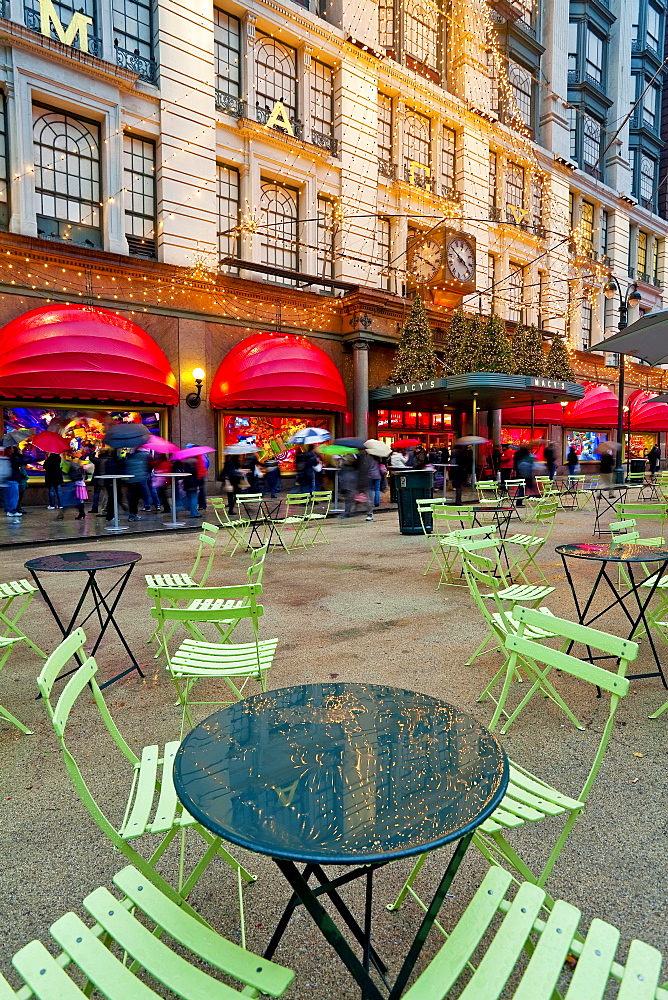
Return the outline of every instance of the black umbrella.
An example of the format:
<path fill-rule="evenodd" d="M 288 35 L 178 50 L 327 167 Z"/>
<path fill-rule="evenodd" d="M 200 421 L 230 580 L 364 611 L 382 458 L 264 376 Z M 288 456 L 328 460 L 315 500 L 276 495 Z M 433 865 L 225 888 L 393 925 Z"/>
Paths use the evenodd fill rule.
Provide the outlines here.
<path fill-rule="evenodd" d="M 114 423 L 108 429 L 104 437 L 104 443 L 113 448 L 137 448 L 147 442 L 151 436 L 149 430 L 145 425 L 137 423 Z"/>
<path fill-rule="evenodd" d="M 668 310 L 659 310 L 647 314 L 635 322 L 611 337 L 599 342 L 595 346 L 596 351 L 605 351 L 638 357 L 652 365 L 668 362 Z"/>
<path fill-rule="evenodd" d="M 334 444 L 353 448 L 363 448 L 365 443 L 365 439 L 358 437 L 347 437 L 335 439 Z"/>

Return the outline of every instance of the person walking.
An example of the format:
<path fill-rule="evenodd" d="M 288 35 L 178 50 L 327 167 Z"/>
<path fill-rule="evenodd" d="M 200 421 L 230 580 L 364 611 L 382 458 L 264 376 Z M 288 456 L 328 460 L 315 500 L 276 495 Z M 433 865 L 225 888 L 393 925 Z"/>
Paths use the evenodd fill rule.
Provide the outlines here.
<path fill-rule="evenodd" d="M 25 464 L 25 460 L 20 455 L 18 448 L 11 447 L 5 450 L 5 455 L 9 461 L 9 468 L 7 477 L 4 482 L 5 492 L 5 510 L 8 520 L 13 521 L 20 521 L 22 515 L 19 510 L 19 486 L 22 474 L 22 468 Z"/>
<path fill-rule="evenodd" d="M 103 475 L 117 475 L 123 472 L 121 460 L 119 460 L 117 451 L 113 449 L 108 452 L 104 459 L 103 470 Z M 105 487 L 107 498 L 105 513 L 106 521 L 109 522 L 113 520 L 115 512 L 114 499 L 114 484 L 112 480 L 105 480 Z"/>
<path fill-rule="evenodd" d="M 237 493 L 238 493 L 241 479 L 240 460 L 240 456 L 235 454 L 226 455 L 222 469 L 218 478 L 222 483 L 222 490 L 227 496 L 229 516 L 235 513 Z"/>
<path fill-rule="evenodd" d="M 517 492 L 515 500 L 515 506 L 520 507 L 524 506 L 524 499 L 526 492 L 533 484 L 533 471 L 534 457 L 530 450 L 526 445 L 522 445 L 515 453 L 515 459 L 514 466 L 516 477 L 524 479 L 524 485 L 520 486 Z"/>
<path fill-rule="evenodd" d="M 193 460 L 188 460 L 191 464 L 194 460 L 195 476 L 195 481 L 197 493 L 197 507 L 200 511 L 206 509 L 206 481 L 209 465 L 205 455 L 196 455 Z M 194 443 L 187 443 L 186 450 L 195 447 Z M 185 483 L 186 492 L 189 492 Z"/>
<path fill-rule="evenodd" d="M 544 459 L 546 466 L 549 479 L 553 481 L 556 471 L 556 451 L 552 442 L 548 442 L 544 449 Z"/>
<path fill-rule="evenodd" d="M 186 498 L 190 519 L 202 517 L 198 508 L 198 490 L 196 456 L 191 460 L 187 460 L 183 459 L 175 463 L 175 471 L 180 471 L 184 473 L 182 483 Z"/>
<path fill-rule="evenodd" d="M 566 461 L 569 471 L 569 477 L 575 475 L 579 465 L 579 456 L 572 445 L 568 452 Z"/>
<path fill-rule="evenodd" d="M 610 451 L 606 450 L 601 452 L 600 465 L 600 481 L 602 486 L 608 486 L 608 497 L 614 496 L 614 492 L 609 488 L 613 486 L 614 478 L 615 459 L 613 455 Z"/>
<path fill-rule="evenodd" d="M 378 459 L 363 450 L 359 456 L 358 467 L 358 479 L 357 483 L 358 493 L 366 495 L 367 521 L 372 521 L 376 495 L 378 495 L 378 505 L 380 500 L 379 494 L 380 488 L 380 471 Z"/>
<path fill-rule="evenodd" d="M 164 474 L 172 471 L 173 464 L 167 455 L 157 455 L 151 472 L 153 488 L 157 495 L 159 503 L 159 509 L 166 513 L 171 513 L 171 508 L 167 480 Z"/>
<path fill-rule="evenodd" d="M 148 465 L 148 454 L 145 450 L 136 449 L 126 456 L 125 463 L 125 474 L 133 477 L 127 481 L 128 485 L 128 495 L 129 521 L 136 521 L 142 519 L 138 512 L 138 506 L 141 498 L 144 502 L 144 509 L 147 509 L 145 500 L 149 470 Z"/>
<path fill-rule="evenodd" d="M 300 452 L 296 457 L 297 487 L 304 492 L 312 494 L 315 490 L 315 471 L 320 462 L 315 450 L 315 444 L 309 444 L 307 448 L 306 452 Z"/>
<path fill-rule="evenodd" d="M 281 485 L 280 468 L 278 460 L 275 455 L 270 455 L 265 461 L 260 463 L 265 473 L 265 491 L 269 493 L 273 500 L 281 490 Z"/>
<path fill-rule="evenodd" d="M 407 468 L 407 462 L 404 453 L 397 449 L 393 449 L 390 458 L 389 464 L 391 469 L 402 468 Z"/>
<path fill-rule="evenodd" d="M 48 505 L 47 509 L 52 510 L 61 508 L 60 488 L 63 484 L 63 475 L 61 467 L 61 457 L 58 453 L 51 452 L 44 461 L 43 466 L 44 472 L 45 486 L 48 492 Z"/>
<path fill-rule="evenodd" d="M 99 507 L 99 503 L 104 481 L 98 478 L 104 474 L 104 465 L 107 453 L 106 448 L 91 458 L 94 469 L 92 477 L 92 486 L 93 490 L 92 505 L 89 512 L 100 516 Z"/>
<path fill-rule="evenodd" d="M 468 459 L 465 447 L 462 445 L 454 445 L 451 457 L 450 478 L 451 484 L 455 492 L 455 505 L 461 505 L 462 501 L 462 488 L 466 481 L 467 477 L 467 467 Z"/>
<path fill-rule="evenodd" d="M 505 484 L 507 480 L 513 477 L 514 464 L 515 458 L 515 450 L 507 443 L 503 445 L 500 462 L 501 488 L 505 491 Z"/>
<path fill-rule="evenodd" d="M 85 518 L 85 509 L 84 504 L 88 497 L 85 481 L 86 474 L 82 465 L 74 459 L 71 453 L 63 458 L 61 465 L 65 463 L 65 473 L 73 486 L 74 500 L 74 505 L 78 510 L 76 520 Z M 56 518 L 58 520 L 64 520 L 64 507 L 61 507 Z M 72 505 L 68 502 L 68 506 Z"/>
<path fill-rule="evenodd" d="M 649 471 L 652 476 L 656 475 L 660 465 L 661 453 L 657 444 L 655 443 L 652 447 L 646 454 L 649 465 Z"/>
<path fill-rule="evenodd" d="M 350 454 L 344 456 L 340 467 L 339 480 L 339 487 L 341 496 L 344 502 L 344 513 L 337 515 L 341 518 L 347 518 L 351 516 L 355 502 L 355 498 L 358 487 L 358 463 L 355 455 Z"/>

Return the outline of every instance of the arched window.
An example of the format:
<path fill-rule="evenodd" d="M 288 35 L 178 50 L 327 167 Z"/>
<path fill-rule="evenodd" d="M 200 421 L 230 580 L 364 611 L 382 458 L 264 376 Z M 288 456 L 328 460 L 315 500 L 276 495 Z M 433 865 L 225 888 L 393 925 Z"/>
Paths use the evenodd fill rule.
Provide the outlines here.
<path fill-rule="evenodd" d="M 430 189 L 431 131 L 430 119 L 414 111 L 408 111 L 405 116 L 404 123 L 404 175 L 407 182 L 419 187 Z"/>
<path fill-rule="evenodd" d="M 297 55 L 296 50 L 257 31 L 255 50 L 256 80 L 256 95 L 258 110 L 270 112 L 278 100 L 285 106 L 289 118 L 296 119 L 297 115 Z"/>
<path fill-rule="evenodd" d="M 35 190 L 37 202 L 37 221 L 38 235 L 66 240 L 91 246 L 101 247 L 101 218 L 100 129 L 97 123 L 44 107 L 33 106 L 33 132 L 35 151 Z"/>
<path fill-rule="evenodd" d="M 261 216 L 261 229 L 262 263 L 279 268 L 294 270 L 299 269 L 298 223 L 298 190 L 268 181 L 262 181 L 261 188 L 260 208 Z M 292 284 L 292 280 L 276 276 L 272 280 L 286 284 Z"/>
<path fill-rule="evenodd" d="M 438 68 L 438 43 L 440 24 L 440 15 L 439 4 L 429 0 L 409 0 L 403 5 L 404 17 L 405 53 L 419 63 L 433 70 Z"/>
<path fill-rule="evenodd" d="M 516 108 L 523 122 L 532 128 L 532 81 L 531 74 L 521 66 L 508 60 L 508 79 Z"/>

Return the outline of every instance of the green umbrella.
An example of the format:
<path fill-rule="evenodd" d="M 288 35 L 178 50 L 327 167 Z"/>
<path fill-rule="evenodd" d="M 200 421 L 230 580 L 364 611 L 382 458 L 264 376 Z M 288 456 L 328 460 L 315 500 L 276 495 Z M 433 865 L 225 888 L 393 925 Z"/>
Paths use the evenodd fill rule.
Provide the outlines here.
<path fill-rule="evenodd" d="M 324 445 L 317 448 L 318 453 L 329 455 L 334 455 L 357 454 L 360 449 L 339 445 Z"/>

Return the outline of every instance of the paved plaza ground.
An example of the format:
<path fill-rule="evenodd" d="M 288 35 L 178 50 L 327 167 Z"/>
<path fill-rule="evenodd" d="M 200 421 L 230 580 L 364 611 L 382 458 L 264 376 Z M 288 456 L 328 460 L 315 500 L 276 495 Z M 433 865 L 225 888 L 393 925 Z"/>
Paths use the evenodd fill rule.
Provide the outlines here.
<path fill-rule="evenodd" d="M 377 682 L 421 691 L 456 704 L 486 724 L 492 708 L 475 700 L 500 664 L 499 653 L 482 658 L 469 668 L 463 665 L 487 630 L 465 588 L 436 586 L 438 574 L 423 575 L 429 552 L 426 538 L 400 535 L 395 511 L 385 511 L 369 524 L 362 517 L 327 522 L 329 545 L 290 554 L 271 553 L 264 577 L 264 636 L 280 638 L 269 687 L 330 680 Z M 48 925 L 97 886 L 106 883 L 123 864 L 75 796 L 34 683 L 41 661 L 18 649 L 0 676 L 0 700 L 35 731 L 31 737 L 0 723 L 0 848 L 4 871 L 0 893 L 0 967 L 6 975 L 11 954 L 33 936 L 45 937 Z M 667 742 L 668 713 L 653 722 L 647 718 L 668 696 L 658 678 L 633 681 L 630 695 L 620 706 L 610 748 L 584 814 L 572 833 L 547 887 L 553 896 L 563 896 L 581 908 L 587 921 L 597 915 L 620 925 L 624 947 L 637 936 L 668 952 L 666 853 L 668 827 Z M 190 569 L 197 539 L 187 533 L 112 537 L 95 547 L 135 550 L 143 555 L 117 613 L 126 637 L 146 667 L 145 680 L 130 676 L 105 691 L 114 717 L 133 748 L 178 737 L 180 718 L 165 669 L 145 643 L 151 629 L 143 573 Z M 582 785 L 603 725 L 605 705 L 587 685 L 560 677 L 559 688 L 587 727 L 577 732 L 551 702 L 536 697 L 502 741 L 510 757 L 570 794 Z M 320 1000 L 352 1000 L 360 993 L 305 914 L 298 912 L 275 957 L 298 972 L 290 997 Z M 91 699 L 85 699 L 71 724 L 71 744 L 80 751 L 92 790 L 119 822 L 129 775 L 104 734 Z M 396 971 L 421 916 L 411 901 L 397 914 L 384 911 L 409 869 L 407 861 L 385 868 L 375 879 L 375 945 Z M 249 948 L 262 951 L 289 895 L 287 885 L 269 859 L 235 851 L 259 879 L 245 891 Z M 552 539 L 538 561 L 558 590 L 544 602 L 556 614 L 574 618 L 573 603 L 554 544 L 592 539 L 593 514 L 560 510 Z M 230 871 L 215 863 L 205 875 L 190 900 L 223 933 L 238 940 L 235 882 Z M 472 847 L 443 909 L 443 924 L 450 925 L 469 900 L 487 865 Z M 524 827 L 509 837 L 531 867 L 539 867 L 560 826 L 557 820 Z M 37 554 L 69 551 L 86 543 L 70 541 L 44 550 L 10 547 L 0 550 L 0 580 L 24 578 L 23 561 Z M 60 638 L 49 611 L 38 598 L 26 619 L 30 635 L 47 650 Z M 247 555 L 220 556 L 210 582 L 223 585 L 244 581 Z M 98 654 L 101 677 L 109 676 L 123 659 L 110 633 Z M 433 889 L 449 854 L 447 850 L 429 859 L 419 884 Z M 61 607 L 73 601 L 81 580 L 58 579 Z M 419 969 L 439 947 L 440 935 L 432 930 Z M 347 888 L 347 898 L 362 909 L 361 882 Z M 594 569 L 585 565 L 576 568 L 584 589 L 593 580 Z M 624 635 L 624 620 L 610 616 L 601 626 Z M 161 870 L 175 878 L 174 857 Z M 651 666 L 643 648 L 639 668 Z"/>

